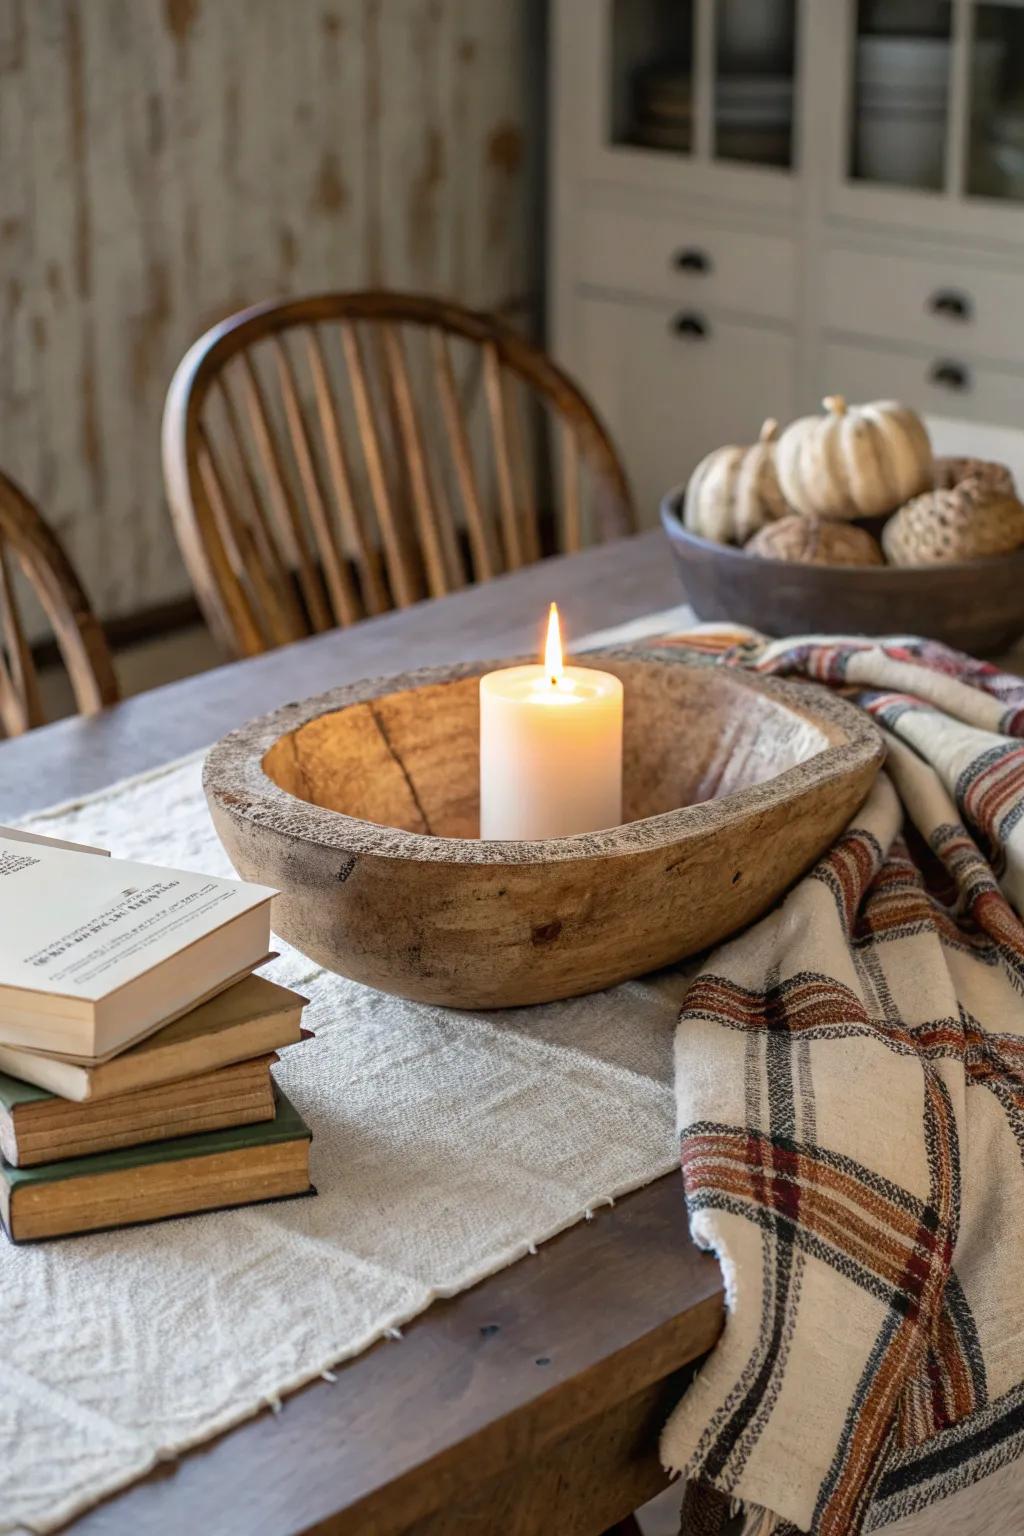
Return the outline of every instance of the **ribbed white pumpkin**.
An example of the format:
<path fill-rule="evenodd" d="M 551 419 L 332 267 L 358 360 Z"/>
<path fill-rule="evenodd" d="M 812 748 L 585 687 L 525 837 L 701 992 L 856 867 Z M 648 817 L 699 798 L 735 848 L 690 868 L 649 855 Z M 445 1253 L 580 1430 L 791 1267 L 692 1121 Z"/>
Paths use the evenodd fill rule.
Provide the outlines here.
<path fill-rule="evenodd" d="M 684 524 L 694 533 L 717 542 L 743 544 L 765 524 L 790 513 L 780 490 L 775 468 L 775 455 L 778 423 L 770 419 L 763 424 L 757 443 L 751 446 L 727 446 L 712 451 L 695 468 L 687 485 L 684 504 Z"/>
<path fill-rule="evenodd" d="M 895 401 L 881 401 L 849 407 L 840 395 L 824 399 L 825 416 L 801 418 L 785 429 L 776 447 L 776 468 L 782 493 L 789 505 L 801 515 L 837 519 L 852 519 L 887 514 L 933 485 L 934 466 L 931 446 L 925 425 L 913 410 Z"/>

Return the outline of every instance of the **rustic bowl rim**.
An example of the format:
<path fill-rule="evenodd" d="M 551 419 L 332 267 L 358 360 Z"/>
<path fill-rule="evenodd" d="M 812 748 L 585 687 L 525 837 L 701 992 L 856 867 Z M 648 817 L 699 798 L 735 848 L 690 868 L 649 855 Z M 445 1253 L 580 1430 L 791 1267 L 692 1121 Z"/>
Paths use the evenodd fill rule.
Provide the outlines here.
<path fill-rule="evenodd" d="M 855 573 L 859 580 L 875 581 L 882 585 L 895 579 L 926 578 L 934 586 L 936 579 L 947 579 L 954 584 L 968 573 L 973 577 L 982 569 L 1006 568 L 1007 564 L 1024 574 L 1024 546 L 1007 553 L 977 558 L 971 561 L 939 562 L 918 565 L 864 564 L 833 565 L 784 560 L 771 556 L 748 554 L 745 547 L 709 539 L 687 528 L 679 511 L 687 489 L 684 484 L 671 489 L 662 500 L 660 509 L 662 522 L 671 540 L 686 544 L 720 559 L 740 561 L 750 568 L 787 573 L 791 577 L 798 572 L 816 581 L 841 585 L 843 577 Z"/>
<path fill-rule="evenodd" d="M 226 813 L 269 831 L 338 852 L 433 864 L 492 865 L 546 864 L 641 853 L 679 845 L 743 819 L 765 805 L 795 800 L 811 789 L 884 761 L 885 749 L 882 734 L 863 711 L 812 682 L 794 682 L 719 665 L 714 659 L 677 646 L 606 646 L 573 655 L 574 664 L 600 667 L 602 661 L 643 662 L 716 670 L 727 683 L 765 694 L 816 724 L 822 720 L 846 732 L 846 744 L 832 744 L 767 780 L 725 796 L 628 822 L 607 830 L 557 839 L 508 842 L 416 833 L 331 810 L 300 799 L 276 784 L 262 767 L 267 752 L 282 737 L 321 717 L 393 692 L 478 677 L 489 671 L 530 661 L 530 657 L 501 658 L 436 666 L 348 683 L 300 702 L 288 703 L 226 735 L 210 749 L 204 762 L 203 783 L 208 800 Z"/>

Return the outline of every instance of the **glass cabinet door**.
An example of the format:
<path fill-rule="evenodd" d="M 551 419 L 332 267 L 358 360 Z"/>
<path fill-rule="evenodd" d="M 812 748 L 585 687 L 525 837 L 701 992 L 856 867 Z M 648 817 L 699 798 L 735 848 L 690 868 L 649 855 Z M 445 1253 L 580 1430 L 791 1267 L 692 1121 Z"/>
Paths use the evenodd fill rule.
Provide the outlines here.
<path fill-rule="evenodd" d="M 717 0 L 715 12 L 713 156 L 720 160 L 788 168 L 792 166 L 796 62 L 796 0 Z"/>
<path fill-rule="evenodd" d="M 797 18 L 798 0 L 611 0 L 608 15 L 608 143 L 694 157 L 708 167 L 713 161 L 790 168 L 793 163 Z"/>
<path fill-rule="evenodd" d="M 694 142 L 694 0 L 613 0 L 610 17 L 610 142 L 679 154 L 691 154 Z"/>
<path fill-rule="evenodd" d="M 1024 0 L 849 0 L 854 19 L 851 66 L 853 82 L 847 173 L 853 181 L 943 193 L 950 199 L 969 197 L 1024 201 Z"/>
<path fill-rule="evenodd" d="M 974 9 L 968 66 L 969 134 L 965 168 L 966 191 L 971 195 L 1024 201 L 1024 6 L 1011 4 L 979 3 Z"/>
<path fill-rule="evenodd" d="M 849 173 L 854 180 L 940 192 L 946 184 L 953 51 L 952 8 L 948 0 L 857 0 L 852 64 L 854 75 L 849 150 Z"/>

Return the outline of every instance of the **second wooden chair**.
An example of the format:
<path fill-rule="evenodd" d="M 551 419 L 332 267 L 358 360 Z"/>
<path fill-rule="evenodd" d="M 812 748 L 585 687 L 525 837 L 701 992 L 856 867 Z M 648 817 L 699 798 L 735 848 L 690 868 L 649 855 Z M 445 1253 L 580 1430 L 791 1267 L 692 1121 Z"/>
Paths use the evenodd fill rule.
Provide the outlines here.
<path fill-rule="evenodd" d="M 89 715 L 118 700 L 120 694 L 107 642 L 63 547 L 27 495 L 10 479 L 0 472 L 0 735 L 15 736 L 46 722 L 37 667 L 22 612 L 21 595 L 16 589 L 15 576 L 19 570 L 49 623 L 79 712 Z"/>
<path fill-rule="evenodd" d="M 164 479 L 179 542 L 207 622 L 232 655 L 246 655 L 502 573 L 552 553 L 579 549 L 587 532 L 584 474 L 593 488 L 593 533 L 604 538 L 633 531 L 634 520 L 627 480 L 613 445 L 585 395 L 549 358 L 495 318 L 420 295 L 370 292 L 322 295 L 260 305 L 230 317 L 198 339 L 178 367 L 167 397 L 163 430 Z M 542 421 L 553 427 L 558 446 L 548 453 L 538 430 Z"/>

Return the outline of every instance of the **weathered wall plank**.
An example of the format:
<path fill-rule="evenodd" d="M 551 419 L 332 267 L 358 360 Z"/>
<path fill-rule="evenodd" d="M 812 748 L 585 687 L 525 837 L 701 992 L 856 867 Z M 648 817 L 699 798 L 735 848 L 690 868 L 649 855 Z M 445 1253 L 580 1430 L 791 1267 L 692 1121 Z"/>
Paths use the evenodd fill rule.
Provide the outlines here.
<path fill-rule="evenodd" d="M 522 304 L 533 270 L 528 211 L 526 7 L 503 0 L 0 0 L 0 464 L 25 484 L 66 540 L 96 606 L 105 618 L 138 612 L 188 591 L 161 494 L 158 441 L 164 391 L 179 357 L 199 332 L 226 312 L 269 295 L 372 283 L 417 287 L 493 307 Z"/>

